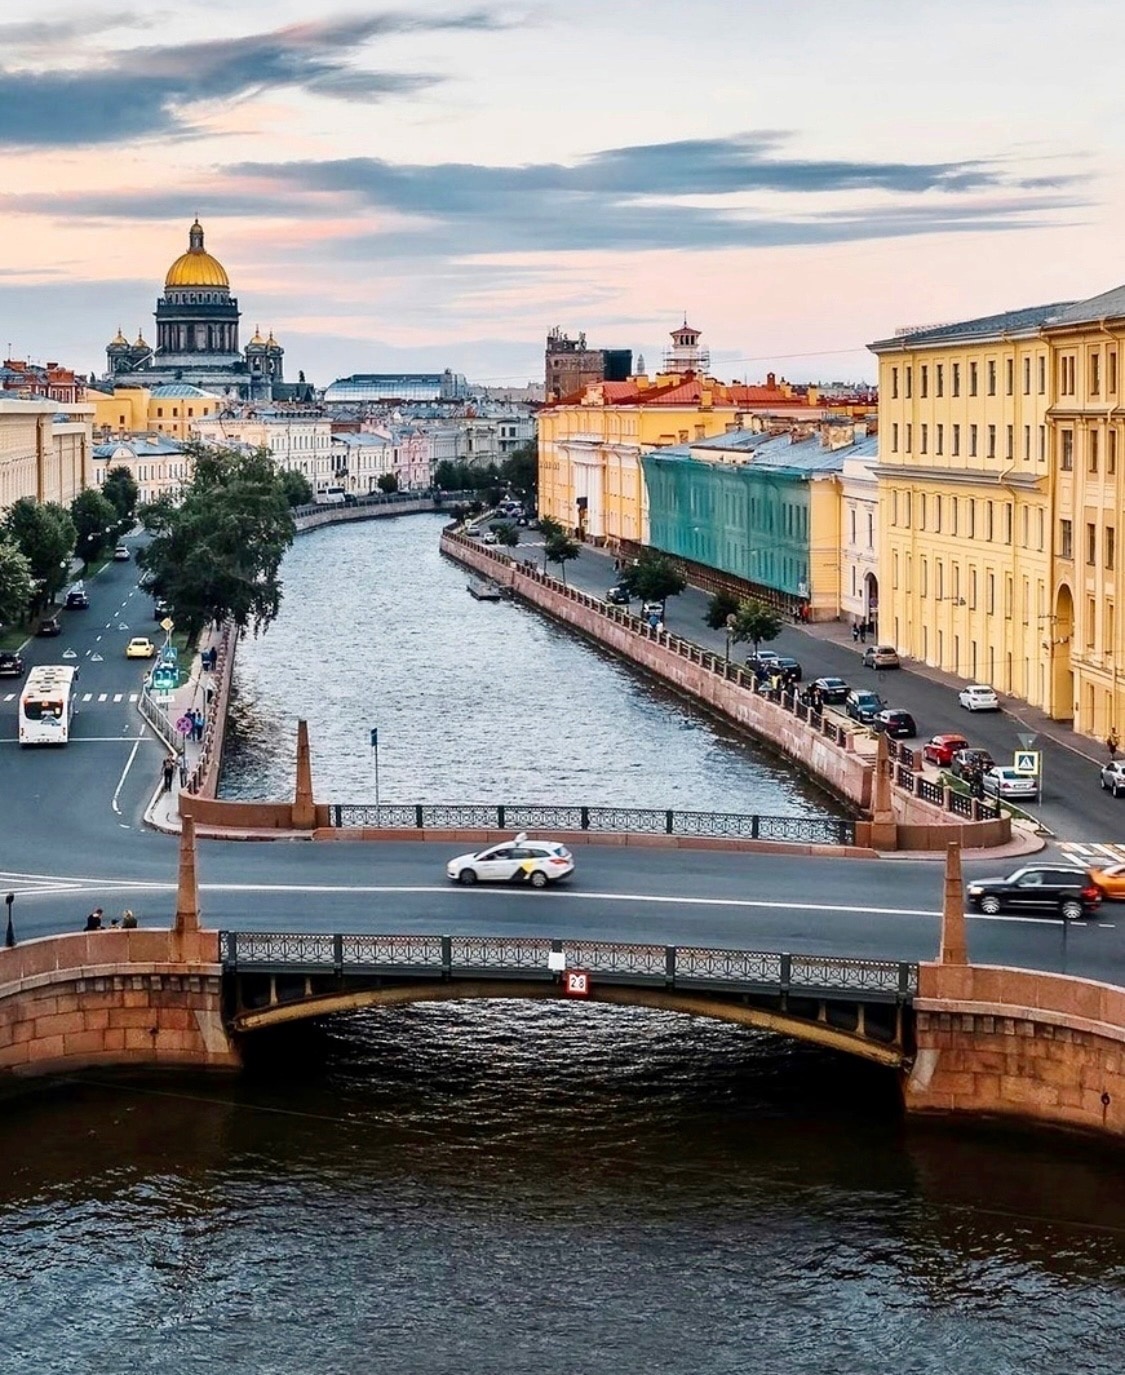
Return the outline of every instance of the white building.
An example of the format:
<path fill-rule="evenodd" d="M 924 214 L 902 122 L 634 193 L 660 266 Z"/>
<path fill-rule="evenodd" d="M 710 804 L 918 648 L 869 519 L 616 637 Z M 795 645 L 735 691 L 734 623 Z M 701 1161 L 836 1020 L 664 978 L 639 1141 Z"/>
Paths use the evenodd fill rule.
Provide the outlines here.
<path fill-rule="evenodd" d="M 385 431 L 354 433 L 349 432 L 333 434 L 331 442 L 334 481 L 351 493 L 362 495 L 377 491 L 380 478 L 395 472 L 394 447 L 390 434 Z"/>
<path fill-rule="evenodd" d="M 840 535 L 841 563 L 841 618 L 847 621 L 877 624 L 879 596 L 878 574 L 879 518 L 878 484 L 875 472 L 879 460 L 877 454 L 865 453 L 844 460 L 841 478 L 841 528 Z"/>
<path fill-rule="evenodd" d="M 265 409 L 240 417 L 207 419 L 196 423 L 196 432 L 202 441 L 216 445 L 235 443 L 268 450 L 279 468 L 300 471 L 316 491 L 334 483 L 331 425 L 329 419 L 315 410 L 295 409 L 291 410 Z"/>
<path fill-rule="evenodd" d="M 96 485 L 103 486 L 108 470 L 121 466 L 128 468 L 138 485 L 140 502 L 151 502 L 164 495 L 177 496 L 192 476 L 192 464 L 183 451 L 183 443 L 169 436 L 160 434 L 147 434 L 111 440 L 96 445 L 93 452 L 93 480 Z"/>

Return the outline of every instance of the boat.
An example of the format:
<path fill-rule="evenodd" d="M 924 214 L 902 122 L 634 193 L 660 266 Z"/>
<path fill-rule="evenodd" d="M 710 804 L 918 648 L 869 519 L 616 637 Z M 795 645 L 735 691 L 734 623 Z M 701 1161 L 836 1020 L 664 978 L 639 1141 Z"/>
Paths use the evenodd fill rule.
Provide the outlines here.
<path fill-rule="evenodd" d="M 467 583 L 467 590 L 476 600 L 489 601 L 501 601 L 502 594 L 501 589 L 493 582 L 482 579 L 474 578 Z"/>

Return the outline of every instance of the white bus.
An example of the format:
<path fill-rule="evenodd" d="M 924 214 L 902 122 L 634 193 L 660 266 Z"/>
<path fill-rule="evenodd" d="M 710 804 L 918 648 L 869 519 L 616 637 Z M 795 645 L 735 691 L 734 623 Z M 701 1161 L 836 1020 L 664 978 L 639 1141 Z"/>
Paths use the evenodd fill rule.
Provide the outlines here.
<path fill-rule="evenodd" d="M 41 744 L 65 745 L 69 739 L 71 721 L 75 710 L 77 669 L 69 666 L 52 665 L 32 668 L 24 685 L 19 704 L 19 742 L 21 746 Z"/>

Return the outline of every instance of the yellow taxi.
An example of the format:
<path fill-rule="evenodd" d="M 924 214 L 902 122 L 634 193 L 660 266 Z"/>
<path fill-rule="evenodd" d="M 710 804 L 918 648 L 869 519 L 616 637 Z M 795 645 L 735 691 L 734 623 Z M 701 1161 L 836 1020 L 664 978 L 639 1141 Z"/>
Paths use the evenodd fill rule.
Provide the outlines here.
<path fill-rule="evenodd" d="M 1090 872 L 1093 883 L 1099 888 L 1106 899 L 1115 900 L 1125 900 L 1125 863 L 1114 863 L 1101 868 L 1091 868 Z"/>
<path fill-rule="evenodd" d="M 146 637 L 133 637 L 128 643 L 125 649 L 125 658 L 138 658 L 147 659 L 155 657 L 157 650 L 155 644 Z"/>

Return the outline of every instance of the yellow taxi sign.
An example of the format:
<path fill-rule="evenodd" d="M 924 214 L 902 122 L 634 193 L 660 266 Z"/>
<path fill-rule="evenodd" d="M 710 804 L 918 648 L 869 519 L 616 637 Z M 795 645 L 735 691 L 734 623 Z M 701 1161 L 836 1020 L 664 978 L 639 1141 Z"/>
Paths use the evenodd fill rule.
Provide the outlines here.
<path fill-rule="evenodd" d="M 174 623 L 171 618 L 165 617 L 160 623 L 161 629 L 168 633 L 172 631 L 174 627 Z"/>

